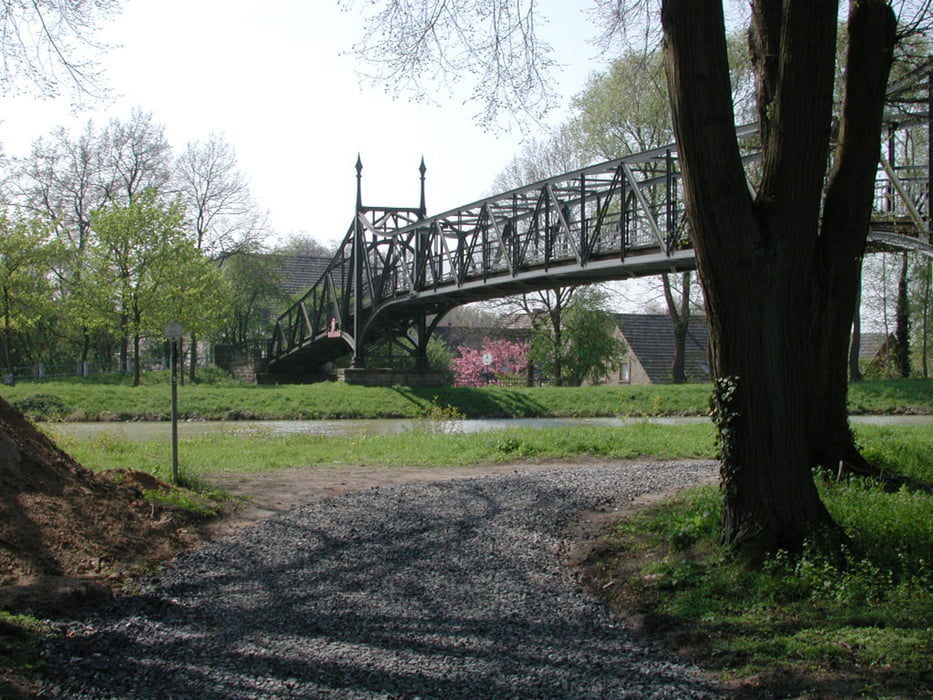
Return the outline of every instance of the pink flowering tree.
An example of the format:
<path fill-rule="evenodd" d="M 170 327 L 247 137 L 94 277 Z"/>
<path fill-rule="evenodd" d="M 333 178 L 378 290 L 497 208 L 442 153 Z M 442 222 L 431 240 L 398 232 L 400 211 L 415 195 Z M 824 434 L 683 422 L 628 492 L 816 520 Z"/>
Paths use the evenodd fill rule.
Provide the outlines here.
<path fill-rule="evenodd" d="M 484 386 L 490 383 L 496 383 L 499 378 L 519 376 L 527 370 L 529 344 L 502 340 L 491 340 L 487 337 L 483 339 L 482 349 L 477 350 L 462 346 L 458 347 L 459 356 L 453 360 L 454 380 L 455 386 L 466 386 L 473 387 Z"/>

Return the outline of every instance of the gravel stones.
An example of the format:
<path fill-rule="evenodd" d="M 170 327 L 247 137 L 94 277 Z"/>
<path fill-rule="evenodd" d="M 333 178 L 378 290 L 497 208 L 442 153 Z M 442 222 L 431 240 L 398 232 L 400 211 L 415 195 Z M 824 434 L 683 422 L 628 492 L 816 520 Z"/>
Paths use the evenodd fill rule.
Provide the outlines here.
<path fill-rule="evenodd" d="M 63 625 L 64 634 L 46 643 L 45 698 L 367 698 L 717 698 L 723 694 L 693 670 L 632 638 L 575 581 L 563 562 L 571 526 L 582 511 L 622 504 L 645 493 L 672 489 L 710 476 L 716 471 L 712 463 L 686 462 L 575 468 L 379 488 L 312 503 L 178 558 L 136 593 L 116 599 L 96 617 Z"/>

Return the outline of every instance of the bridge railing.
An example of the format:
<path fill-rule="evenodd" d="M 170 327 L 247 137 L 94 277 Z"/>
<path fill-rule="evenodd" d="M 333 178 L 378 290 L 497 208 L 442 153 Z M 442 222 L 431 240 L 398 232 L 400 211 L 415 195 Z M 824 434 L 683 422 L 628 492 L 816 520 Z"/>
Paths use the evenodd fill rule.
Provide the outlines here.
<path fill-rule="evenodd" d="M 405 292 L 437 291 L 441 288 L 517 275 L 530 270 L 546 271 L 568 265 L 584 267 L 592 261 L 609 257 L 620 260 L 643 251 L 668 252 L 683 245 L 686 230 L 676 155 L 671 148 L 594 166 L 521 188 L 425 219 L 388 235 L 391 241 L 369 247 L 375 264 L 393 262 L 397 269 L 380 290 L 382 299 Z M 381 252 L 383 247 L 393 252 L 390 256 Z"/>
<path fill-rule="evenodd" d="M 622 263 L 633 256 L 649 254 L 666 255 L 690 247 L 676 147 L 672 145 L 588 167 L 516 189 L 421 220 L 405 228 L 390 233 L 391 243 L 383 243 L 394 255 L 379 254 L 380 262 L 387 263 L 390 257 L 397 269 L 383 281 L 376 303 L 408 293 L 438 292 L 473 284 L 485 284 L 535 273 L 540 275 L 567 268 L 583 268 L 596 261 L 614 260 Z M 754 125 L 738 129 L 749 165 L 757 158 Z M 377 245 L 366 247 L 376 255 Z"/>

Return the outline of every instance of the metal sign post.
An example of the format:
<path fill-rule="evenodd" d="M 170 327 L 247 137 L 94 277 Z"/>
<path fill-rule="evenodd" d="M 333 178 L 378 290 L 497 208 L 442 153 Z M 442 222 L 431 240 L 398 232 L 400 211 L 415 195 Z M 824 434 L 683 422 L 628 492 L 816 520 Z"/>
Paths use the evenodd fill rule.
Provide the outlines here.
<path fill-rule="evenodd" d="M 172 482 L 177 485 L 179 481 L 178 454 L 177 414 L 178 354 L 178 344 L 182 337 L 183 331 L 181 324 L 176 322 L 170 322 L 165 325 L 164 333 L 170 344 L 171 398 L 171 431 L 172 453 Z"/>

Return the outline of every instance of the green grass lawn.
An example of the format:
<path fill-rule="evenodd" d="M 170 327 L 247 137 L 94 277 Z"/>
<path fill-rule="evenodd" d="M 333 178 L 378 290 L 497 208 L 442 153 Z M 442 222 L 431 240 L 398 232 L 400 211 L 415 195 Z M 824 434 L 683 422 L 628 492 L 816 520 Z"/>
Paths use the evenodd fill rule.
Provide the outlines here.
<path fill-rule="evenodd" d="M 328 382 L 309 385 L 245 386 L 215 373 L 206 375 L 211 380 L 179 387 L 179 414 L 182 419 L 234 420 L 239 419 L 410 418 L 428 416 L 440 409 L 451 409 L 468 418 L 706 415 L 709 406 L 711 384 L 640 386 L 433 388 L 387 387 L 365 387 Z M 146 374 L 146 382 L 140 387 L 131 387 L 117 374 L 111 379 L 24 382 L 3 389 L 3 397 L 35 420 L 168 420 L 170 413 L 170 387 L 165 373 Z M 851 414 L 933 414 L 933 380 L 910 379 L 851 384 L 849 400 Z"/>

